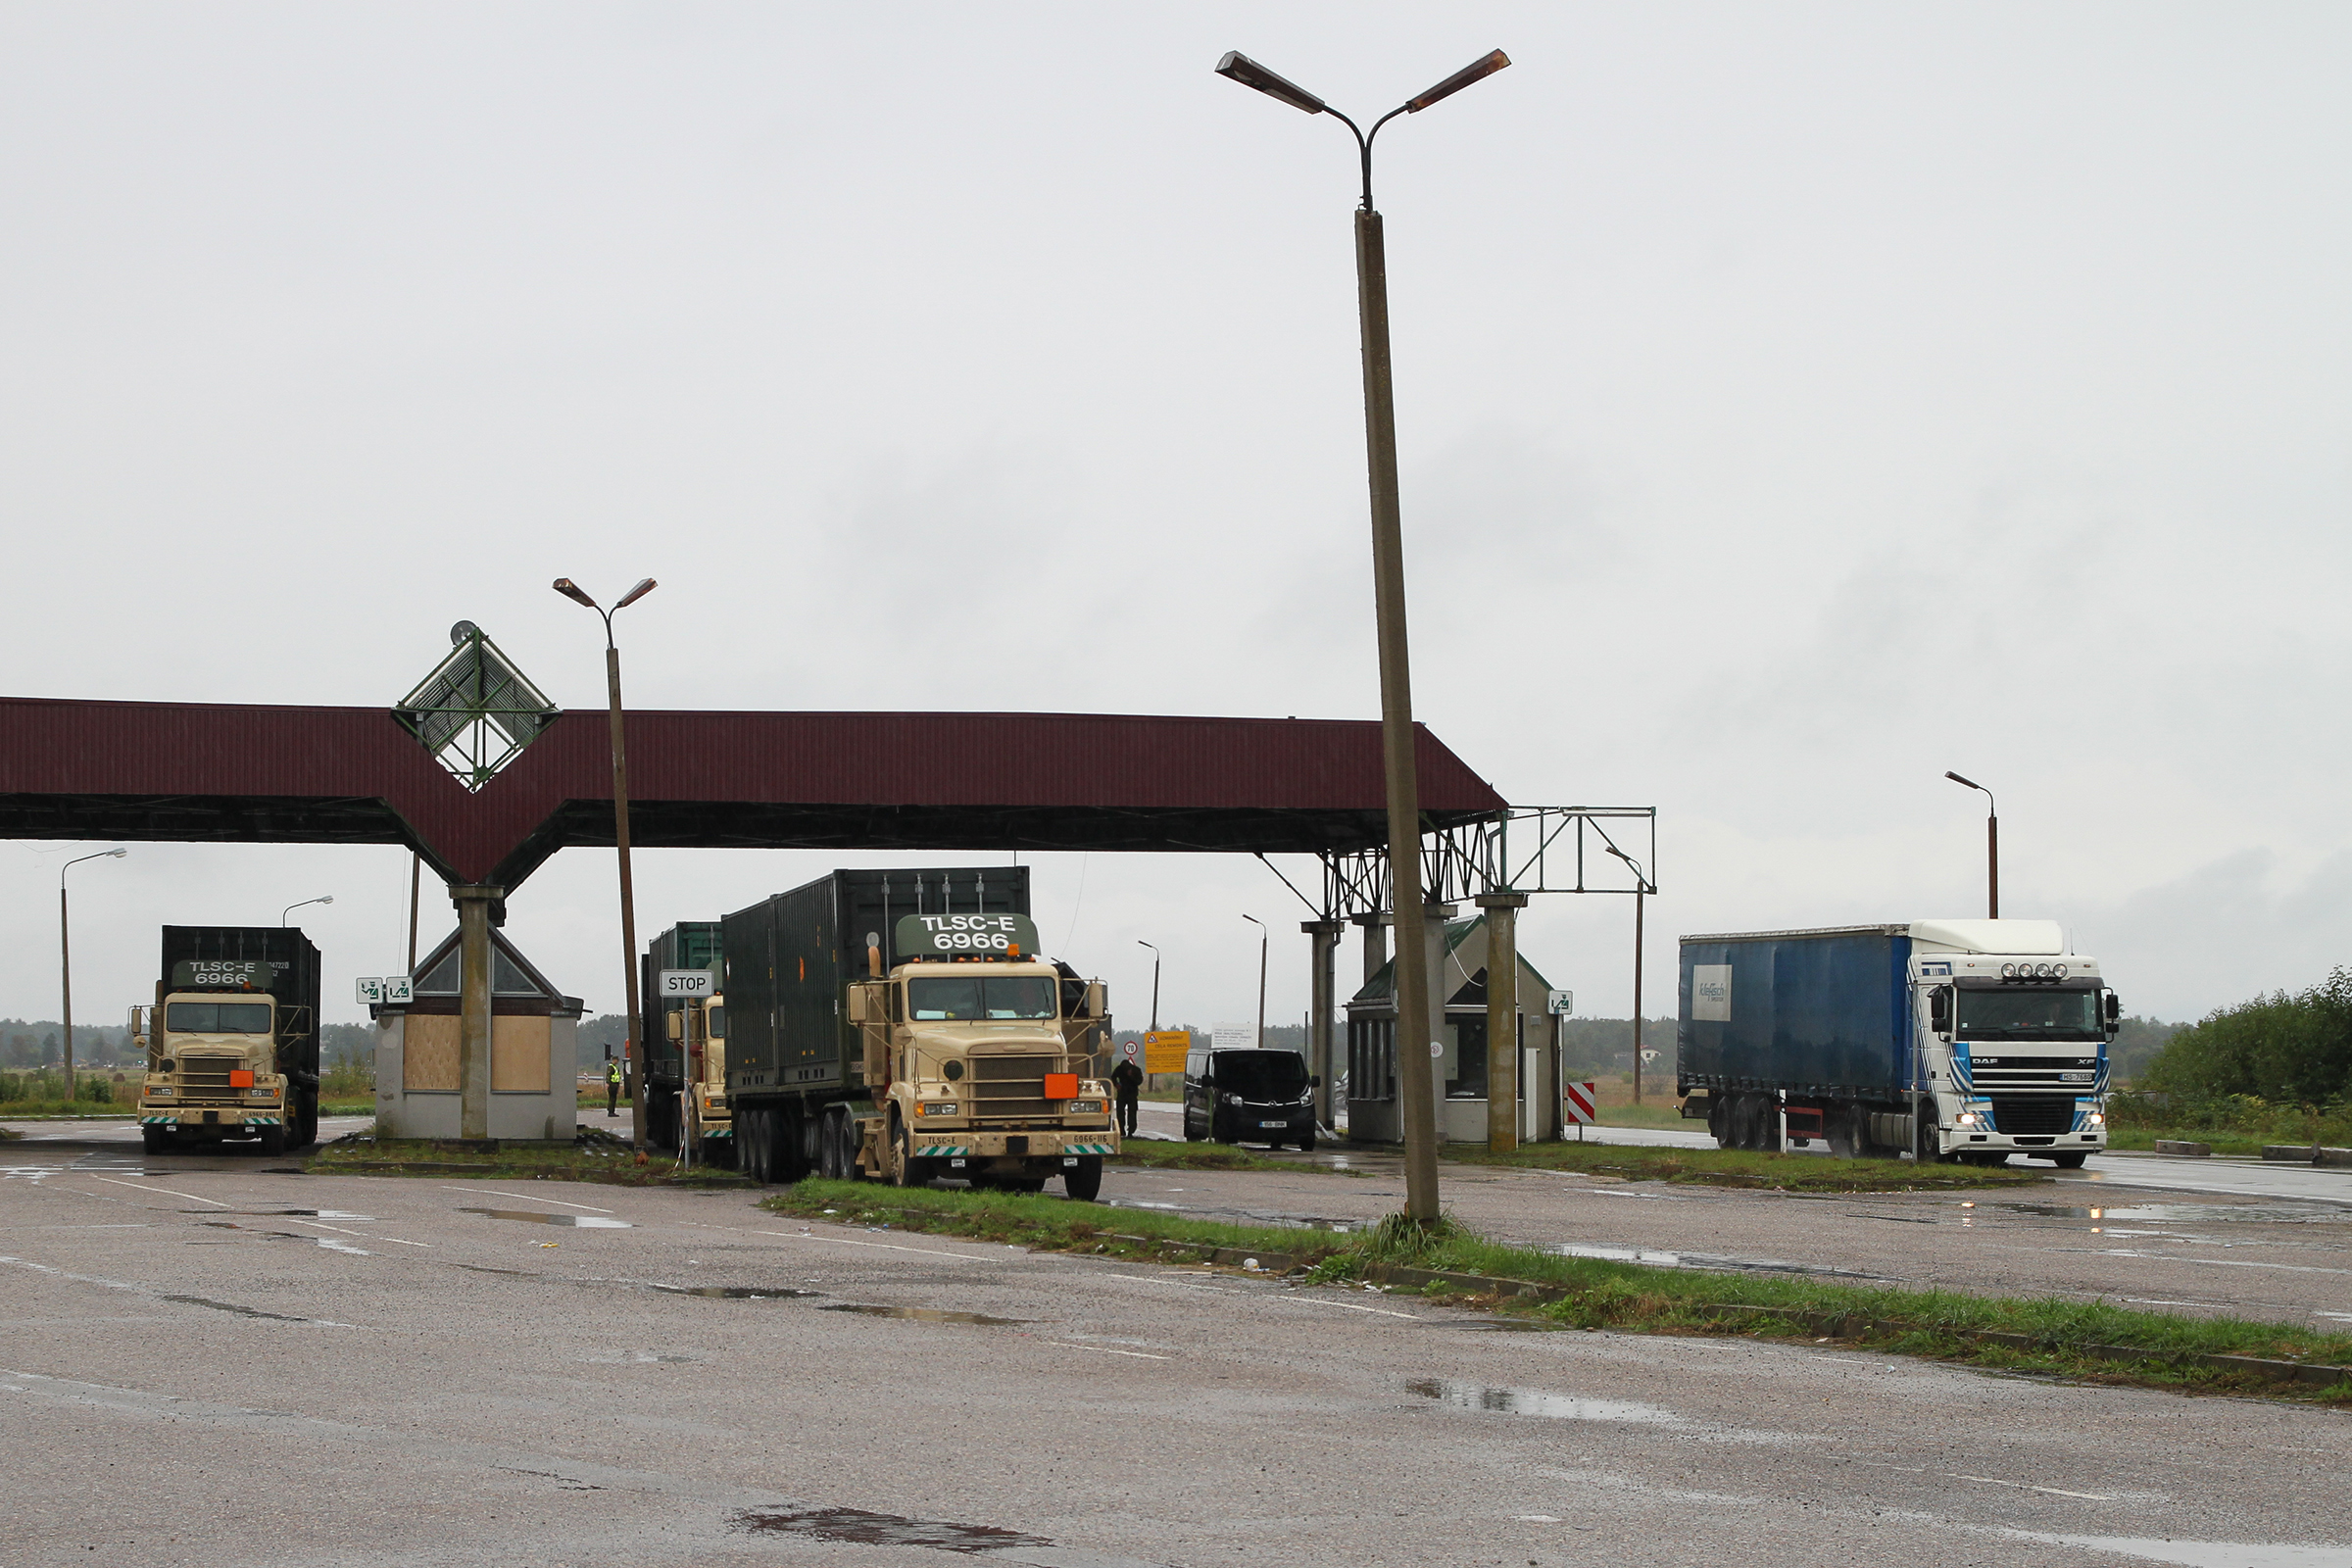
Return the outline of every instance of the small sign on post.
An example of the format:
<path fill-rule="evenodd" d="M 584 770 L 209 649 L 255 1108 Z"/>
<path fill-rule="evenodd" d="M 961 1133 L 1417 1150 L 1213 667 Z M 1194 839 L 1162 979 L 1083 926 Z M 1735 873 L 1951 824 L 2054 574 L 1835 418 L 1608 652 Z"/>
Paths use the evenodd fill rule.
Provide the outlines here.
<path fill-rule="evenodd" d="M 357 1001 L 363 1005 L 407 1004 L 414 1001 L 412 977 L 403 975 L 380 977 L 356 977 L 355 982 Z"/>
<path fill-rule="evenodd" d="M 712 974 L 706 969 L 665 969 L 659 972 L 659 996 L 663 999 L 705 999 L 713 994 Z"/>
<path fill-rule="evenodd" d="M 1595 1081 L 1567 1082 L 1563 1086 L 1563 1111 L 1566 1119 L 1578 1126 L 1579 1143 L 1584 1141 L 1584 1127 L 1594 1122 L 1597 1094 Z"/>
<path fill-rule="evenodd" d="M 1548 995 L 1548 1011 L 1554 1015 L 1567 1016 L 1573 1012 L 1573 992 L 1565 990 L 1551 990 Z"/>

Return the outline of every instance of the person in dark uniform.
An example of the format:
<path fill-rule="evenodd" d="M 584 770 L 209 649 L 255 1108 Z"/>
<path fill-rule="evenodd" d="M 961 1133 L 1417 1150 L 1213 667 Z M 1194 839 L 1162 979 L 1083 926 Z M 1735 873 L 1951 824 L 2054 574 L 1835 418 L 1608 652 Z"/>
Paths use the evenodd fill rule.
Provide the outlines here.
<path fill-rule="evenodd" d="M 608 1111 L 608 1118 L 616 1116 L 616 1106 L 622 1084 L 622 1074 L 617 1060 L 609 1059 L 607 1064 Z"/>
<path fill-rule="evenodd" d="M 1136 1134 L 1140 1090 L 1146 1076 L 1132 1057 L 1124 1057 L 1110 1075 L 1116 1095 L 1116 1112 L 1121 1136 L 1132 1137 Z"/>

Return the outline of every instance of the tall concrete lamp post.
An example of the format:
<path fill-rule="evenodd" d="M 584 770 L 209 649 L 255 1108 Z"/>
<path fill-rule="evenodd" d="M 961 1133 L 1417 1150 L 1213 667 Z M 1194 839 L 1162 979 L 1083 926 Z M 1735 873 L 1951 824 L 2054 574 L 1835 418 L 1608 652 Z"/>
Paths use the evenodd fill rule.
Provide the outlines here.
<path fill-rule="evenodd" d="M 1998 919 L 1997 804 L 1990 790 L 1948 769 L 1944 777 L 1964 786 L 1986 794 L 1988 805 L 1987 826 L 1988 905 L 1988 919 Z"/>
<path fill-rule="evenodd" d="M 1393 908 L 1401 957 L 1396 967 L 1397 1066 L 1405 1147 L 1406 1216 L 1425 1225 L 1439 1219 L 1436 1110 L 1431 1060 L 1419 1038 L 1434 1031 L 1425 966 L 1400 959 L 1424 930 L 1416 760 L 1411 707 L 1383 227 L 1372 194 L 1372 142 L 1380 128 L 1398 115 L 1419 112 L 1509 65 L 1508 58 L 1497 49 L 1375 121 L 1369 132 L 1308 92 L 1236 51 L 1223 56 L 1216 73 L 1310 115 L 1330 114 L 1348 127 L 1358 144 L 1363 188 L 1354 223 L 1371 511 Z M 1433 1037 L 1429 1053 L 1442 1049 Z"/>
<path fill-rule="evenodd" d="M 648 1145 L 643 1059 L 634 1049 L 641 1016 L 638 967 L 635 943 L 620 661 L 612 630 L 612 616 L 654 590 L 658 582 L 650 577 L 639 582 L 608 611 L 566 577 L 554 580 L 555 590 L 599 613 L 606 629 L 611 747 L 613 776 L 614 826 L 617 854 L 626 1006 L 623 1051 L 630 1090 L 632 1142 L 641 1152 Z"/>
<path fill-rule="evenodd" d="M 1139 939 L 1139 944 L 1153 952 L 1154 957 L 1150 1031 L 1155 1033 L 1158 1029 L 1157 1006 L 1159 991 L 1161 956 L 1160 952 L 1155 945 Z"/>
<path fill-rule="evenodd" d="M 60 871 L 61 977 L 63 1019 L 63 1054 L 68 1101 L 71 1104 L 75 1099 L 75 1072 L 71 991 L 70 937 L 66 873 L 74 865 L 95 858 L 122 858 L 129 853 L 123 847 L 104 852 L 98 852 L 67 861 Z"/>
<path fill-rule="evenodd" d="M 281 928 L 285 927 L 292 909 L 313 905 L 332 905 L 334 901 L 332 894 L 299 902 L 285 907 L 281 912 Z"/>

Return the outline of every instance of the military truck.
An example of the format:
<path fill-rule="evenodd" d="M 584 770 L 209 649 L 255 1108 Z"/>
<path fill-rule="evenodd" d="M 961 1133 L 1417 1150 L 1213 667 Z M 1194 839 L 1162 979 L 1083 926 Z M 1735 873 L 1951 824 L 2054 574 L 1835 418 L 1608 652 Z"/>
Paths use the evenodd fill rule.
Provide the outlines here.
<path fill-rule="evenodd" d="M 663 973 L 708 972 L 715 988 L 722 970 L 722 928 L 717 921 L 681 921 L 653 939 L 640 958 L 640 994 L 643 1016 L 637 1033 L 646 1100 L 648 1139 L 655 1147 L 673 1152 L 679 1148 L 691 1113 L 704 1157 L 722 1164 L 731 1157 L 733 1127 L 725 1094 L 723 999 L 715 994 L 702 997 L 665 995 L 661 982 Z"/>
<path fill-rule="evenodd" d="M 733 1113 L 739 1168 L 760 1182 L 796 1180 L 813 1171 L 832 1178 L 876 1178 L 913 1187 L 945 1176 L 1004 1190 L 1037 1192 L 1058 1175 L 1069 1198 L 1090 1201 L 1100 1190 L 1103 1158 L 1118 1152 L 1107 1072 L 1111 1025 L 1103 987 L 1039 953 L 1025 867 L 841 871 L 725 917 L 722 923 L 728 1028 L 724 1085 Z"/>
<path fill-rule="evenodd" d="M 161 975 L 153 1007 L 132 1008 L 132 1040 L 148 1056 L 139 1098 L 140 1132 L 148 1153 L 218 1145 L 229 1140 L 258 1140 L 262 1153 L 273 1155 L 314 1143 L 318 1124 L 319 952 L 297 928 L 198 927 L 162 927 Z"/>

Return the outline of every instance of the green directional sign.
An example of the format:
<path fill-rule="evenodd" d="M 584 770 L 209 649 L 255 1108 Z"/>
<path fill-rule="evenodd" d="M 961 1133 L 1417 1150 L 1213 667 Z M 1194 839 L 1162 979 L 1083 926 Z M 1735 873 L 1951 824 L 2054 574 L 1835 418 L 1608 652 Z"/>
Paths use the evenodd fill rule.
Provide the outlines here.
<path fill-rule="evenodd" d="M 1037 929 L 1027 915 L 1005 913 L 1002 914 L 917 914 L 901 917 L 896 928 L 896 953 L 903 959 L 959 956 L 1014 956 L 1032 960 L 1040 956 Z"/>

